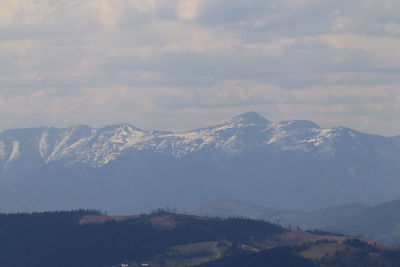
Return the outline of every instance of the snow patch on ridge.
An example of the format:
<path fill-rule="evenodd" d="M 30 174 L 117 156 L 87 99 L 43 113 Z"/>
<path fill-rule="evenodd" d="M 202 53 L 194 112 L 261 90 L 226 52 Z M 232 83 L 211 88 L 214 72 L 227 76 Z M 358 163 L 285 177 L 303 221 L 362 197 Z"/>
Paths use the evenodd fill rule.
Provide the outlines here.
<path fill-rule="evenodd" d="M 48 131 L 46 130 L 41 136 L 39 142 L 39 151 L 43 160 L 46 161 L 46 156 L 48 152 Z"/>
<path fill-rule="evenodd" d="M 12 143 L 12 147 L 10 155 L 8 159 L 5 164 L 4 169 L 7 169 L 8 164 L 16 160 L 20 157 L 20 142 L 18 141 L 13 141 Z"/>
<path fill-rule="evenodd" d="M 6 154 L 5 149 L 5 145 L 3 141 L 1 141 L 0 144 L 0 159 L 4 160 L 5 158 L 5 152 Z"/>
<path fill-rule="evenodd" d="M 59 158 L 60 158 L 60 154 L 65 154 L 61 152 L 63 147 L 64 149 L 65 145 L 70 138 L 71 135 L 73 131 L 73 129 L 69 131 L 65 133 L 64 134 L 59 142 L 57 142 L 54 149 L 48 158 L 46 162 L 47 163 L 54 161 Z M 62 153 L 59 153 L 60 152 Z"/>
<path fill-rule="evenodd" d="M 13 144 L 11 154 L 8 160 L 8 162 L 10 162 L 16 160 L 20 155 L 20 142 L 18 141 L 13 141 Z"/>
<path fill-rule="evenodd" d="M 331 140 L 337 136 L 339 134 L 332 129 L 319 129 L 314 132 L 317 134 L 314 138 L 312 138 L 304 141 L 308 143 L 312 143 L 316 146 L 320 146 L 327 143 L 328 140 Z"/>
<path fill-rule="evenodd" d="M 71 164 L 75 162 L 82 162 L 95 167 L 100 167 L 114 160 L 126 150 L 135 146 L 136 144 L 145 142 L 152 139 L 154 136 L 153 132 L 142 131 L 126 124 L 106 127 L 99 129 L 91 129 L 87 135 L 77 139 L 71 145 L 65 145 L 68 140 L 64 138 L 60 143 L 55 155 L 51 160 L 66 159 Z"/>
<path fill-rule="evenodd" d="M 268 144 L 272 144 L 277 142 L 278 141 L 297 134 L 305 132 L 305 131 L 309 129 L 291 127 L 297 122 L 295 121 L 285 121 L 281 122 L 277 122 L 272 124 L 266 129 L 265 128 L 265 132 L 271 132 L 271 134 L 265 143 Z"/>

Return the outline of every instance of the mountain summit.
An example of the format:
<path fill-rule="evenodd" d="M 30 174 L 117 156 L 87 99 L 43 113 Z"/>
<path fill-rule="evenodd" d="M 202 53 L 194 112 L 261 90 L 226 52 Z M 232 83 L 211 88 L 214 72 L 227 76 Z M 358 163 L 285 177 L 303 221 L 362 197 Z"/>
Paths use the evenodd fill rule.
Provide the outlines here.
<path fill-rule="evenodd" d="M 234 123 L 252 124 L 257 125 L 266 125 L 272 123 L 257 113 L 252 111 L 237 116 L 232 119 L 231 121 Z"/>

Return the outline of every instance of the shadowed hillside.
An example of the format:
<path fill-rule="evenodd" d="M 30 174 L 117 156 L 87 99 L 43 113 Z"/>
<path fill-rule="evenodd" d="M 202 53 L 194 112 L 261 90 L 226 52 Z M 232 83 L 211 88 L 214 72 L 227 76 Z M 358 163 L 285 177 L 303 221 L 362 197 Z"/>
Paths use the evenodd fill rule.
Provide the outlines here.
<path fill-rule="evenodd" d="M 321 232 L 305 232 L 298 230 L 294 231 L 263 221 L 239 218 L 221 219 L 178 214 L 162 211 L 136 216 L 106 216 L 97 211 L 80 211 L 51 212 L 27 214 L 0 214 L 0 266 L 21 267 L 38 267 L 57 266 L 73 267 L 126 266 L 180 267 L 189 266 L 241 266 L 260 266 L 266 262 L 273 264 L 269 266 L 337 266 L 333 264 L 350 259 L 354 261 L 363 254 L 363 262 L 369 260 L 375 263 L 391 263 L 400 264 L 400 255 L 397 247 L 369 240 L 358 239 Z M 236 263 L 241 265 L 232 265 L 232 261 Z"/>

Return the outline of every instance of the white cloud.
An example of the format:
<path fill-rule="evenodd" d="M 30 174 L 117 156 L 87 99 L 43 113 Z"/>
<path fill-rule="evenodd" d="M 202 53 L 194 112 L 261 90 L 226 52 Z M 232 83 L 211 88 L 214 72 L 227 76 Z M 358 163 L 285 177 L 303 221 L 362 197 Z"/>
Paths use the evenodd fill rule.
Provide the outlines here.
<path fill-rule="evenodd" d="M 249 110 L 257 110 L 273 119 L 306 118 L 329 124 L 345 124 L 373 132 L 376 128 L 382 134 L 399 134 L 400 128 L 397 117 L 392 114 L 399 113 L 400 93 L 400 58 L 399 1 L 345 0 L 332 1 L 302 0 L 269 1 L 255 0 L 109 0 L 2 0 L 0 4 L 0 95 L 1 129 L 45 124 L 63 125 L 86 123 L 97 125 L 119 121 L 128 121 L 148 128 L 181 129 L 200 126 Z"/>
<path fill-rule="evenodd" d="M 399 35 L 400 33 L 400 24 L 394 23 L 388 23 L 384 25 L 384 28 L 386 32 L 392 35 Z"/>
<path fill-rule="evenodd" d="M 346 17 L 338 17 L 334 22 L 331 29 L 334 31 L 345 31 L 348 26 L 352 23 L 351 19 Z"/>
<path fill-rule="evenodd" d="M 185 20 L 193 20 L 197 17 L 200 4 L 200 0 L 181 0 L 178 2 L 177 9 L 177 14 L 180 19 Z"/>
<path fill-rule="evenodd" d="M 145 13 L 149 13 L 154 11 L 158 6 L 160 3 L 160 1 L 158 0 L 129 0 L 128 3 L 129 4 L 141 12 Z"/>

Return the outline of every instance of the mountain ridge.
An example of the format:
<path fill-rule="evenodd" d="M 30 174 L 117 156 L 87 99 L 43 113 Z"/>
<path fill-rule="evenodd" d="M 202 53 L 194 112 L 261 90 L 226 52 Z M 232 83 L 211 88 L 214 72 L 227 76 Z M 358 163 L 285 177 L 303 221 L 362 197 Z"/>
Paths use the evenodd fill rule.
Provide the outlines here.
<path fill-rule="evenodd" d="M 96 128 L 85 125 L 79 125 L 66 128 L 45 127 L 12 129 L 0 132 L 0 160 L 6 161 L 5 165 L 19 157 L 22 149 L 20 139 L 27 138 L 32 142 L 32 137 L 37 139 L 37 143 L 30 144 L 33 148 L 37 148 L 44 164 L 62 159 L 69 159 L 76 149 L 86 149 L 86 153 L 92 154 L 84 157 L 81 152 L 75 153 L 76 161 L 88 164 L 95 167 L 100 167 L 115 159 L 116 153 L 132 148 L 147 149 L 154 147 L 159 150 L 167 146 L 167 143 L 175 145 L 174 141 L 182 141 L 186 145 L 201 147 L 211 142 L 217 142 L 221 146 L 229 147 L 230 143 L 239 150 L 240 143 L 233 140 L 241 134 L 241 128 L 261 128 L 253 130 L 253 134 L 265 133 L 263 137 L 258 136 L 258 145 L 271 144 L 286 138 L 295 138 L 299 134 L 309 134 L 308 139 L 303 140 L 304 149 L 309 142 L 317 146 L 321 144 L 327 145 L 327 141 L 341 134 L 347 134 L 354 138 L 357 135 L 367 135 L 350 128 L 344 127 L 321 128 L 312 121 L 302 120 L 294 120 L 275 122 L 271 122 L 254 112 L 248 112 L 237 116 L 225 123 L 214 126 L 181 132 L 174 132 L 150 130 L 143 130 L 127 123 L 123 123 Z M 186 151 L 173 151 L 173 155 L 178 156 Z M 368 135 L 380 138 L 387 138 L 379 135 Z M 281 142 L 282 148 L 291 149 L 287 147 Z M 100 153 L 106 149 L 110 152 Z M 102 139 L 106 143 L 101 146 Z M 192 152 L 192 150 L 184 149 L 188 152 Z M 396 137 L 387 137 L 395 140 Z M 57 140 L 47 140 L 53 138 Z M 328 146 L 324 151 L 327 152 Z M 52 148 L 50 152 L 48 147 Z"/>
<path fill-rule="evenodd" d="M 138 212 L 163 205 L 178 206 L 183 200 L 192 203 L 223 198 L 240 200 L 281 209 L 312 209 L 338 205 L 350 202 L 363 202 L 374 204 L 399 198 L 400 144 L 398 138 L 367 134 L 345 127 L 321 128 L 311 121 L 301 120 L 271 122 L 253 111 L 235 117 L 221 124 L 183 132 L 173 132 L 142 130 L 128 124 L 119 124 L 97 128 L 82 125 L 68 128 L 45 127 L 11 130 L 0 133 L 0 201 L 0 209 L 12 205 L 18 205 L 12 208 L 24 210 L 33 203 L 45 203 L 34 207 L 57 208 L 54 192 L 63 194 L 67 187 L 71 195 L 76 195 L 75 201 L 83 206 L 68 205 L 67 195 L 60 205 L 64 208 L 106 208 L 118 210 L 117 206 L 126 208 L 121 212 Z M 109 201 L 102 199 L 105 194 L 109 195 Z M 88 190 L 92 194 L 87 201 Z M 15 199 L 21 194 L 24 199 Z M 29 201 L 25 196 L 33 196 Z"/>

